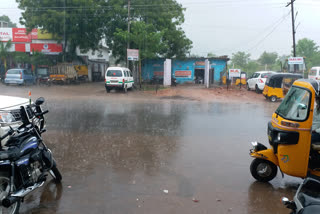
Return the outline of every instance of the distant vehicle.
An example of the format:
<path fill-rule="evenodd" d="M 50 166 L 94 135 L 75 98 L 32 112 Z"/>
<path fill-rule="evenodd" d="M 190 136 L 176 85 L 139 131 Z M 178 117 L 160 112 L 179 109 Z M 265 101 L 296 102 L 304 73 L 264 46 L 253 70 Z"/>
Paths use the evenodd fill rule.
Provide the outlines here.
<path fill-rule="evenodd" d="M 37 82 L 38 85 L 45 85 L 50 86 L 51 84 L 50 76 L 49 74 L 49 70 L 48 66 L 38 66 L 36 70 L 36 74 Z"/>
<path fill-rule="evenodd" d="M 320 67 L 312 67 L 309 72 L 308 75 L 308 79 L 313 79 L 319 81 L 320 81 Z"/>
<path fill-rule="evenodd" d="M 87 81 L 88 79 L 88 67 L 85 65 L 74 65 L 74 67 L 76 71 L 78 76 L 78 80 L 83 81 Z"/>
<path fill-rule="evenodd" d="M 134 81 L 132 73 L 128 68 L 118 67 L 109 67 L 106 72 L 105 77 L 105 87 L 108 94 L 112 89 L 122 89 L 126 94 L 127 90 L 128 89 L 133 88 L 134 84 Z"/>
<path fill-rule="evenodd" d="M 277 73 L 273 71 L 257 71 L 259 72 L 255 72 L 247 81 L 247 90 L 254 90 L 258 93 L 262 92 L 264 88 L 267 78 L 270 74 Z"/>
<path fill-rule="evenodd" d="M 17 84 L 21 85 L 30 84 L 35 84 L 36 78 L 33 74 L 31 70 L 17 68 L 15 69 L 9 69 L 6 73 L 4 81 L 5 84 Z"/>
<path fill-rule="evenodd" d="M 61 63 L 59 64 L 58 64 L 49 68 L 50 77 L 51 81 L 56 83 L 59 82 L 69 84 L 72 82 L 76 82 L 78 78 L 77 72 L 74 66 L 74 65 L 67 63 Z"/>
<path fill-rule="evenodd" d="M 277 101 L 277 99 L 284 98 L 287 93 L 295 80 L 303 78 L 303 74 L 283 73 L 275 73 L 277 74 L 272 74 L 268 77 L 264 87 L 263 94 L 266 98 L 273 102 Z"/>

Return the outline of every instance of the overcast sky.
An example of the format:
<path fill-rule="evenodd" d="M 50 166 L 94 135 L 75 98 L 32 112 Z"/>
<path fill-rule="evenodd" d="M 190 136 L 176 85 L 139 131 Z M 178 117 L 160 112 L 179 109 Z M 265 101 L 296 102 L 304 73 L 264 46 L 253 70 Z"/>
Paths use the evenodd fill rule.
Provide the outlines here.
<path fill-rule="evenodd" d="M 182 26 L 186 33 L 187 37 L 193 41 L 193 46 L 192 53 L 205 56 L 209 52 L 219 55 L 230 55 L 238 51 L 244 51 L 250 53 L 253 59 L 258 58 L 263 51 L 272 52 L 276 52 L 280 54 L 290 54 L 292 46 L 292 33 L 290 7 L 286 7 L 288 0 L 176 0 L 186 8 L 185 15 L 185 24 Z M 296 35 L 297 41 L 302 38 L 306 37 L 313 40 L 320 45 L 320 29 L 318 29 L 320 18 L 320 0 L 296 0 L 295 4 L 295 11 L 299 11 L 295 24 L 299 24 Z M 0 15 L 7 14 L 14 22 L 19 23 L 20 13 L 18 9 L 15 0 L 0 0 Z"/>

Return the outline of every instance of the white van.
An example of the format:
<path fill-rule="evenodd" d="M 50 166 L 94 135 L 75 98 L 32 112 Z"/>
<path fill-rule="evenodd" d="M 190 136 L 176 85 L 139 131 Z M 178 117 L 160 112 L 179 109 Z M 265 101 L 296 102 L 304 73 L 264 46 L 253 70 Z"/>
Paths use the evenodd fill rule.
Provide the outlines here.
<path fill-rule="evenodd" d="M 132 73 L 128 68 L 118 67 L 109 67 L 106 72 L 105 75 L 105 87 L 108 94 L 112 89 L 122 89 L 126 94 L 127 90 L 128 89 L 133 88 L 134 85 L 134 81 Z"/>
<path fill-rule="evenodd" d="M 309 72 L 308 77 L 308 79 L 313 79 L 319 81 L 320 81 L 320 67 L 312 67 Z"/>

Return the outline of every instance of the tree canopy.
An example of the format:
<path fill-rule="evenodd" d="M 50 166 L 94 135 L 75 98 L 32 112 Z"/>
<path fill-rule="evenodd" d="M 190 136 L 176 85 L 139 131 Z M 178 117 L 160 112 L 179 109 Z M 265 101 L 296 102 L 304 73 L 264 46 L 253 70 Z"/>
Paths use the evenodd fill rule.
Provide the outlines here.
<path fill-rule="evenodd" d="M 131 0 L 130 15 L 130 21 L 128 18 L 128 1 L 118 0 L 58 0 L 54 1 L 50 0 L 16 0 L 19 4 L 19 8 L 24 10 L 20 22 L 26 26 L 29 31 L 33 28 L 42 28 L 49 32 L 54 34 L 58 38 L 64 38 L 68 45 L 69 52 L 73 52 L 77 46 L 84 51 L 91 49 L 95 50 L 99 48 L 101 39 L 105 39 L 108 46 L 114 56 L 122 60 L 126 59 L 126 55 L 127 43 L 129 42 L 131 49 L 140 49 L 144 57 L 152 57 L 156 56 L 167 57 L 181 57 L 186 55 L 192 47 L 192 42 L 188 39 L 180 26 L 184 21 L 184 17 L 182 5 L 177 3 L 176 0 L 162 0 L 160 5 L 158 1 L 152 0 Z M 131 23 L 130 32 L 128 34 L 128 20 Z"/>
<path fill-rule="evenodd" d="M 12 28 L 16 28 L 17 26 L 17 24 L 12 22 L 8 16 L 4 15 L 0 16 L 0 21 L 8 22 L 8 27 Z"/>
<path fill-rule="evenodd" d="M 270 65 L 268 66 L 275 64 L 276 61 L 278 57 L 278 54 L 275 52 L 269 53 L 265 51 L 264 51 L 258 60 L 261 65 Z"/>
<path fill-rule="evenodd" d="M 242 52 L 238 51 L 240 52 L 234 53 L 232 55 L 231 60 L 234 65 L 239 66 L 240 66 L 241 69 L 244 69 L 248 63 L 250 59 L 250 54 L 248 53 Z"/>

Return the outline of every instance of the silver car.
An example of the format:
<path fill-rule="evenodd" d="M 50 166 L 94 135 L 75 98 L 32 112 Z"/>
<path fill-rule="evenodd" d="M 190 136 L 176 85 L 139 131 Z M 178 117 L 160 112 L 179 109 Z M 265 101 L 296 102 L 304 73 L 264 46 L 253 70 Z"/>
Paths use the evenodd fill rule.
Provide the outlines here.
<path fill-rule="evenodd" d="M 21 85 L 30 84 L 35 84 L 35 80 L 36 80 L 35 76 L 32 74 L 31 70 L 23 69 L 9 69 L 6 73 L 4 81 L 5 84 L 17 84 Z"/>

